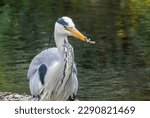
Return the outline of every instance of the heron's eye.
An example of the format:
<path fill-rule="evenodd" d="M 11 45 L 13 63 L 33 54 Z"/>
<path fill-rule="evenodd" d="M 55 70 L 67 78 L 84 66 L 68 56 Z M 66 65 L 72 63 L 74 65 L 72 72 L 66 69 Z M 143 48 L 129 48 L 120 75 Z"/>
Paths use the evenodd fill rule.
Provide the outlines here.
<path fill-rule="evenodd" d="M 63 27 L 67 30 L 71 30 L 75 27 L 69 27 L 65 26 Z"/>
<path fill-rule="evenodd" d="M 67 31 L 68 30 L 67 26 L 64 25 L 64 27 Z"/>

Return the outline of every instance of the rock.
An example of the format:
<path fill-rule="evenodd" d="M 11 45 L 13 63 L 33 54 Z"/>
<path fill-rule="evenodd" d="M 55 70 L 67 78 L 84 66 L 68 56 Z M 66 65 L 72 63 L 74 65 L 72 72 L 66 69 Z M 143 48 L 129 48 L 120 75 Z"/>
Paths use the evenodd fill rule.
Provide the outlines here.
<path fill-rule="evenodd" d="M 0 101 L 27 101 L 32 98 L 31 97 L 31 96 L 25 94 L 21 95 L 17 93 L 5 92 L 0 92 Z"/>
<path fill-rule="evenodd" d="M 36 98 L 32 98 L 31 96 L 24 94 L 20 95 L 22 94 L 8 92 L 0 92 L 0 101 L 38 101 L 38 99 Z M 77 98 L 75 101 L 79 101 Z"/>

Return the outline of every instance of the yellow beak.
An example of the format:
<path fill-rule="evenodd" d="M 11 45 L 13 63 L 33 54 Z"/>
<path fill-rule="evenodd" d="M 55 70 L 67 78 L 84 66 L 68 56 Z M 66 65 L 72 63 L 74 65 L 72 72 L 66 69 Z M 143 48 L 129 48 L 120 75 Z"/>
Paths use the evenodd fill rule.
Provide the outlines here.
<path fill-rule="evenodd" d="M 80 30 L 79 32 L 75 27 L 70 27 L 72 28 L 68 27 L 66 29 L 71 32 L 73 36 L 85 42 L 94 43 L 96 42 L 94 41 L 90 41 L 90 39 L 89 39 L 81 33 L 80 34 Z"/>

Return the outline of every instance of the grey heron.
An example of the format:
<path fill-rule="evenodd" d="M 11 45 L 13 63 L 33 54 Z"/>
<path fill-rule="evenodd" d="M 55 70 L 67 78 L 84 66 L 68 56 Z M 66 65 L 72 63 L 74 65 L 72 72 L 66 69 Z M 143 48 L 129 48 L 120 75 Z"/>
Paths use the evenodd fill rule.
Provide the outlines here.
<path fill-rule="evenodd" d="M 54 32 L 54 36 L 56 45 L 57 46 L 52 48 L 46 49 L 35 56 L 31 62 L 28 70 L 29 86 L 31 94 L 36 100 L 41 100 L 60 101 L 75 100 L 75 97 L 77 93 L 78 87 L 77 73 L 77 69 L 74 60 L 74 52 L 73 48 L 69 42 L 68 41 L 67 37 L 69 36 L 73 36 L 83 41 L 91 43 L 95 43 L 96 42 L 92 41 L 86 37 L 75 28 L 75 24 L 73 22 L 71 18 L 65 16 L 65 17 L 58 18 L 58 19 L 55 24 Z"/>

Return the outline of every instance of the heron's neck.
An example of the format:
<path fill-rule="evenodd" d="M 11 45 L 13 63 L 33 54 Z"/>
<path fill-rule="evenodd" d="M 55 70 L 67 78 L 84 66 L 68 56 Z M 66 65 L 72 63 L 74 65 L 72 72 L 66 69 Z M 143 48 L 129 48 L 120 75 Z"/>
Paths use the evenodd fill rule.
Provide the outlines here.
<path fill-rule="evenodd" d="M 55 34 L 55 39 L 56 45 L 59 51 L 61 58 L 59 63 L 59 67 L 62 72 L 63 75 L 65 71 L 65 74 L 66 72 L 65 77 L 68 79 L 72 70 L 72 68 L 74 60 L 74 52 L 73 48 L 69 43 L 67 39 L 67 36 L 63 35 L 60 35 L 56 33 Z"/>
<path fill-rule="evenodd" d="M 74 52 L 73 48 L 69 43 L 67 38 L 68 37 L 64 35 L 60 35 L 56 33 L 55 34 L 55 42 L 59 52 L 61 58 L 60 63 L 60 65 L 64 66 L 64 59 L 66 58 L 70 58 L 70 62 L 68 63 L 72 63 L 71 66 L 73 64 L 74 60 Z"/>
<path fill-rule="evenodd" d="M 61 57 L 63 56 L 63 48 L 64 40 L 66 39 L 67 41 L 67 35 L 62 35 L 58 33 L 55 31 L 54 36 L 55 36 L 54 39 L 55 37 L 55 42 Z"/>

